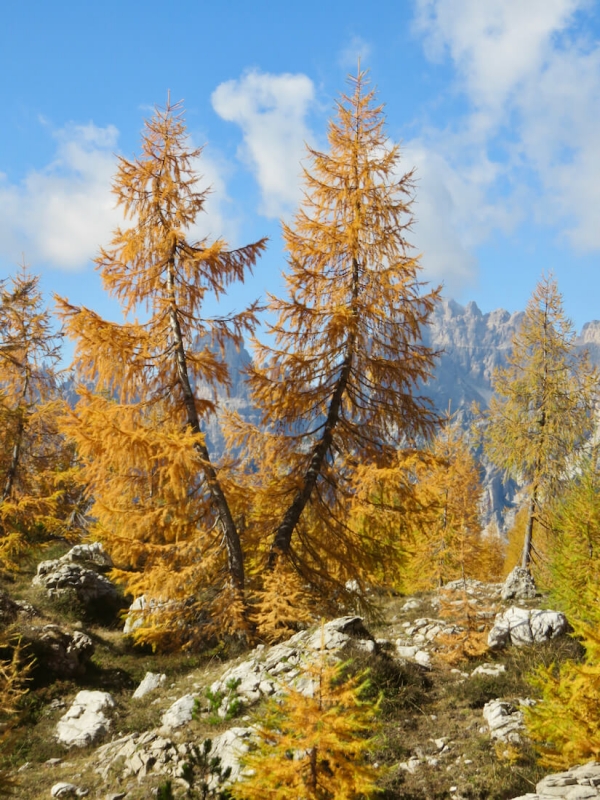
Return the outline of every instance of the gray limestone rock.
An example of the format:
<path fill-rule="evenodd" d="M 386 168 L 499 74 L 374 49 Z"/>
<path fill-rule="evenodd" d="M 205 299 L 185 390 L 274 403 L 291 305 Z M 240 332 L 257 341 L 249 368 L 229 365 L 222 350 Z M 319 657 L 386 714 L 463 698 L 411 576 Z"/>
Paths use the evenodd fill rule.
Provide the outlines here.
<path fill-rule="evenodd" d="M 57 625 L 50 624 L 39 628 L 31 626 L 25 629 L 23 633 L 23 642 L 27 644 L 30 650 L 36 657 L 36 670 L 42 670 L 53 678 L 64 679 L 69 679 L 82 676 L 86 671 L 87 666 L 94 652 L 94 644 L 91 638 L 79 630 L 72 633 L 63 630 Z"/>
<path fill-rule="evenodd" d="M 542 779 L 536 786 L 536 793 L 529 793 L 513 800 L 590 800 L 594 798 L 600 798 L 600 762 L 591 761 L 587 764 L 576 766 L 564 772 L 552 774 Z"/>
<path fill-rule="evenodd" d="M 115 701 L 108 692 L 83 690 L 78 693 L 69 709 L 58 722 L 56 732 L 58 742 L 68 747 L 86 747 L 96 743 L 100 739 L 107 734 L 111 726 L 111 721 L 104 712 L 115 707 Z"/>
<path fill-rule="evenodd" d="M 52 798 L 71 798 L 84 797 L 89 794 L 89 790 L 78 787 L 72 783 L 62 782 L 58 782 L 52 786 L 50 793 Z"/>
<path fill-rule="evenodd" d="M 76 545 L 57 561 L 61 563 L 70 563 L 77 564 L 96 571 L 103 572 L 112 569 L 113 565 L 112 560 L 100 542 Z"/>
<path fill-rule="evenodd" d="M 501 674 L 506 672 L 506 668 L 504 664 L 496 663 L 485 663 L 475 668 L 472 672 L 470 676 L 484 675 L 491 676 L 495 677 Z"/>
<path fill-rule="evenodd" d="M 190 722 L 193 718 L 193 714 L 196 703 L 194 696 L 189 693 L 173 703 L 167 711 L 163 714 L 161 722 L 164 730 L 169 731 L 183 726 Z"/>
<path fill-rule="evenodd" d="M 496 616 L 495 622 L 488 636 L 488 646 L 494 650 L 511 644 L 520 646 L 543 642 L 567 633 L 569 626 L 565 616 L 560 612 L 550 610 L 534 609 L 525 609 L 514 606 Z"/>
<path fill-rule="evenodd" d="M 538 595 L 533 577 L 528 570 L 518 566 L 516 566 L 507 577 L 502 587 L 501 596 L 503 600 L 515 599 L 517 600 L 534 598 Z"/>
<path fill-rule="evenodd" d="M 335 660 L 341 658 L 341 651 L 351 644 L 370 653 L 376 652 L 377 645 L 373 637 L 364 626 L 362 618 L 355 616 L 347 616 L 330 621 L 317 629 L 300 631 L 284 642 L 266 650 L 260 645 L 241 663 L 228 670 L 209 687 L 214 697 L 222 693 L 223 701 L 217 713 L 224 718 L 232 701 L 239 701 L 245 706 L 252 705 L 264 697 L 283 691 L 284 687 L 292 683 L 300 691 L 308 693 L 313 689 L 310 682 L 302 682 L 300 675 L 302 665 L 320 657 L 322 651 Z"/>
<path fill-rule="evenodd" d="M 212 746 L 210 752 L 210 758 L 218 757 L 221 763 L 221 767 L 224 771 L 229 768 L 231 770 L 229 780 L 231 782 L 238 780 L 241 774 L 242 769 L 240 761 L 244 754 L 247 753 L 254 733 L 252 728 L 244 727 L 233 727 L 212 740 Z"/>
<path fill-rule="evenodd" d="M 166 675 L 149 672 L 147 672 L 145 676 L 133 694 L 133 699 L 139 699 L 162 686 L 166 681 Z"/>
<path fill-rule="evenodd" d="M 483 708 L 483 715 L 489 727 L 491 738 L 500 741 L 516 744 L 520 743 L 521 737 L 519 733 L 523 728 L 523 713 L 511 703 L 498 699 L 487 702 Z"/>
<path fill-rule="evenodd" d="M 44 589 L 49 597 L 54 599 L 75 594 L 79 602 L 86 608 L 93 609 L 100 607 L 115 609 L 119 606 L 120 600 L 115 586 L 104 576 L 79 564 L 56 560 L 42 562 L 38 565 L 37 573 L 32 582 L 33 586 L 38 586 Z"/>

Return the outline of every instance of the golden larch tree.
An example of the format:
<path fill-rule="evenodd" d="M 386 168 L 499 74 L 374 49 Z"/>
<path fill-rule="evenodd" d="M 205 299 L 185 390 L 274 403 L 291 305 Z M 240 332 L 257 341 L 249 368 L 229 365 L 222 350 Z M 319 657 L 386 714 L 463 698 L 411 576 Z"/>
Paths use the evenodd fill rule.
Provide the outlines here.
<path fill-rule="evenodd" d="M 346 500 L 353 494 L 353 477 L 357 464 L 392 462 L 399 444 L 431 434 L 436 418 L 427 399 L 420 394 L 420 384 L 430 376 L 435 354 L 420 341 L 422 328 L 428 321 L 439 295 L 436 290 L 423 295 L 419 262 L 406 238 L 412 222 L 413 173 L 400 171 L 400 147 L 387 141 L 382 106 L 375 104 L 374 91 L 367 90 L 365 72 L 351 79 L 352 95 L 343 95 L 336 105 L 337 116 L 328 127 L 329 153 L 308 148 L 309 166 L 304 172 L 304 198 L 292 225 L 282 225 L 288 260 L 286 298 L 270 297 L 269 307 L 276 320 L 269 330 L 272 344 L 255 343 L 256 362 L 249 375 L 250 388 L 268 434 L 279 436 L 272 463 L 260 465 L 269 476 L 279 476 L 275 491 L 279 507 L 271 533 L 269 564 L 273 565 L 279 553 L 311 561 L 311 570 L 319 572 L 319 553 L 328 545 L 334 559 L 354 558 L 358 564 L 361 556 L 347 547 Z"/>
<path fill-rule="evenodd" d="M 202 543 L 191 548 L 197 553 L 221 551 L 220 544 L 224 543 L 226 582 L 234 603 L 243 602 L 244 568 L 242 548 L 236 522 L 226 495 L 223 470 L 212 461 L 201 429 L 203 419 L 215 412 L 215 387 L 228 385 L 230 375 L 222 353 L 227 342 L 240 347 L 243 334 L 252 331 L 256 321 L 256 305 L 225 317 L 203 317 L 202 308 L 207 296 L 219 299 L 233 281 L 242 281 L 266 246 L 266 239 L 232 250 L 223 239 L 190 240 L 190 229 L 204 209 L 209 189 L 200 189 L 195 167 L 202 150 L 190 147 L 181 105 L 169 103 L 145 123 L 140 157 L 130 160 L 120 157 L 114 187 L 118 204 L 132 221 L 131 227 L 115 230 L 110 249 L 102 249 L 96 261 L 106 292 L 121 303 L 126 321 L 120 324 L 105 320 L 88 308 L 71 306 L 65 299 L 56 298 L 67 332 L 75 341 L 75 366 L 80 380 L 94 386 L 98 396 L 92 399 L 83 392 L 80 405 L 68 424 L 69 433 L 88 453 L 87 466 L 98 531 L 110 550 L 119 549 L 121 567 L 144 571 L 144 549 L 154 552 L 150 564 L 158 558 L 155 547 L 165 547 L 161 575 L 166 576 L 176 546 L 199 537 Z M 179 558 L 171 564 L 171 578 L 154 597 L 167 601 L 170 589 L 191 592 L 187 581 L 177 581 Z M 109 430 L 120 442 L 120 452 L 110 451 L 103 442 Z M 132 507 L 136 507 L 139 523 L 127 534 Z M 161 582 L 148 576 L 150 595 Z M 123 503 L 111 503 L 121 491 Z M 144 580 L 136 582 L 136 590 L 142 591 Z M 146 322 L 132 316 L 144 312 Z M 162 524 L 152 526 L 157 515 Z M 140 520 L 146 508 L 148 519 Z"/>
<path fill-rule="evenodd" d="M 490 460 L 508 475 L 528 485 L 528 512 L 521 564 L 524 569 L 530 567 L 534 527 L 540 523 L 544 504 L 567 474 L 568 463 L 592 433 L 594 426 L 594 411 L 598 393 L 598 371 L 590 365 L 587 353 L 577 353 L 575 349 L 575 334 L 572 323 L 565 315 L 556 280 L 551 276 L 542 276 L 527 305 L 522 325 L 514 338 L 506 367 L 495 370 L 493 381 L 494 394 L 485 416 L 485 448 Z"/>
<path fill-rule="evenodd" d="M 449 581 L 474 577 L 477 570 L 482 541 L 481 510 L 480 506 L 483 489 L 481 482 L 480 468 L 463 434 L 457 426 L 448 422 L 435 438 L 430 449 L 431 460 L 424 463 L 417 472 L 417 492 L 423 507 L 427 509 L 428 525 L 419 524 L 414 526 L 414 555 L 411 563 L 407 568 L 414 580 L 413 591 L 441 587 Z"/>
<path fill-rule="evenodd" d="M 304 691 L 292 686 L 285 688 L 282 697 L 270 700 L 255 729 L 256 741 L 254 747 L 243 760 L 245 778 L 230 787 L 235 800 L 288 800 L 292 798 L 305 798 L 309 800 L 362 800 L 377 795 L 377 779 L 383 776 L 383 770 L 376 769 L 368 760 L 369 753 L 373 751 L 378 726 L 377 719 L 379 703 L 365 697 L 368 682 L 365 674 L 343 678 L 345 664 L 329 663 L 325 652 L 317 662 L 307 664 L 303 672 L 303 683 L 306 678 Z"/>
<path fill-rule="evenodd" d="M 58 419 L 64 408 L 61 398 L 57 369 L 60 358 L 60 340 L 53 328 L 51 314 L 44 308 L 38 278 L 24 266 L 0 288 L 0 564 L 15 568 L 18 564 L 19 556 L 35 545 L 57 536 L 69 535 L 69 518 L 82 494 L 76 483 L 77 466 L 73 447 L 66 442 L 58 427 Z"/>
<path fill-rule="evenodd" d="M 585 651 L 582 659 L 565 661 L 559 666 L 540 667 L 530 680 L 542 696 L 535 706 L 526 710 L 526 720 L 530 735 L 540 750 L 542 763 L 553 768 L 564 769 L 600 757 L 600 634 L 600 468 L 598 444 L 579 464 L 560 497 L 553 499 L 548 515 L 551 533 L 548 544 L 548 583 L 552 600 L 566 615 Z"/>

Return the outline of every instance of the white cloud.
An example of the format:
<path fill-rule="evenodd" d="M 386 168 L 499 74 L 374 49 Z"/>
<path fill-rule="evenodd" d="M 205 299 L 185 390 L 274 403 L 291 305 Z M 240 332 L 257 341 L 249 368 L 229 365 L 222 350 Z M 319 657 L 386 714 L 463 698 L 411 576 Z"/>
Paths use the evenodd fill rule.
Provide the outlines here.
<path fill-rule="evenodd" d="M 231 80 L 219 85 L 212 95 L 212 105 L 217 114 L 226 120 L 237 123 L 242 129 L 244 143 L 240 151 L 241 157 L 249 164 L 256 176 L 262 195 L 262 213 L 271 218 L 284 215 L 295 206 L 300 198 L 301 172 L 300 160 L 305 156 L 305 144 L 311 137 L 306 121 L 306 116 L 314 100 L 315 91 L 312 81 L 303 74 L 284 74 L 276 75 L 251 71 L 238 80 Z"/>
<path fill-rule="evenodd" d="M 415 30 L 423 37 L 427 56 L 438 61 L 449 55 L 456 71 L 456 86 L 468 98 L 468 110 L 450 130 L 432 131 L 420 142 L 424 208 L 437 225 L 425 224 L 425 229 L 445 231 L 446 240 L 427 237 L 426 245 L 434 252 L 454 249 L 458 238 L 467 252 L 496 228 L 507 229 L 528 215 L 540 224 L 553 225 L 578 249 L 600 249 L 600 227 L 597 222 L 597 209 L 600 202 L 600 156 L 597 145 L 597 132 L 600 127 L 600 50 L 597 44 L 583 40 L 576 24 L 591 2 L 585 0 L 416 0 Z M 444 194 L 462 205 L 463 223 L 447 227 L 448 206 L 440 201 Z M 428 163 L 438 169 L 437 157 L 447 165 L 433 186 L 427 176 Z M 457 254 L 458 273 L 462 275 L 466 261 Z"/>
<path fill-rule="evenodd" d="M 34 264 L 39 261 L 69 270 L 81 268 L 95 253 L 102 242 L 106 243 L 112 229 L 121 217 L 115 210 L 114 199 L 110 191 L 111 179 L 115 169 L 115 158 L 112 152 L 119 134 L 114 126 L 99 128 L 91 123 L 87 125 L 71 125 L 56 133 L 57 148 L 55 158 L 46 168 L 29 172 L 20 184 L 9 184 L 5 178 L 0 184 L 0 238 L 3 254 L 14 262 L 20 260 L 20 255 L 24 250 L 28 261 Z"/>
<path fill-rule="evenodd" d="M 538 72 L 552 51 L 554 34 L 564 28 L 581 2 L 576 0 L 477 0 L 417 0 L 416 29 L 424 35 L 427 54 L 439 60 L 447 50 L 455 64 L 473 102 L 479 107 L 500 108 L 521 82 Z"/>
<path fill-rule="evenodd" d="M 114 126 L 98 127 L 90 123 L 86 125 L 70 125 L 54 133 L 57 145 L 54 159 L 44 168 L 30 171 L 20 183 L 11 183 L 0 173 L 0 253 L 12 264 L 19 262 L 23 253 L 34 268 L 44 264 L 70 271 L 82 269 L 98 254 L 99 247 L 108 245 L 117 226 L 124 224 L 123 214 L 116 206 L 111 187 L 118 163 L 114 154 L 119 133 Z M 221 203 L 226 201 L 225 186 L 220 166 L 214 158 L 203 156 L 196 165 L 198 173 L 202 176 L 201 187 L 212 186 L 206 205 L 206 214 L 200 216 L 197 223 L 190 232 L 190 237 L 231 235 L 232 231 L 227 229 Z"/>
<path fill-rule="evenodd" d="M 443 155 L 443 146 L 439 141 L 437 146 L 418 140 L 411 140 L 403 149 L 403 164 L 415 166 L 416 198 L 412 208 L 415 219 L 409 240 L 422 255 L 421 263 L 426 278 L 434 283 L 443 282 L 446 293 L 454 296 L 475 281 L 477 273 L 477 261 L 472 251 L 495 229 L 509 230 L 517 221 L 508 210 L 493 205 L 486 198 L 486 191 L 493 167 L 482 160 L 482 164 L 459 170 Z"/>

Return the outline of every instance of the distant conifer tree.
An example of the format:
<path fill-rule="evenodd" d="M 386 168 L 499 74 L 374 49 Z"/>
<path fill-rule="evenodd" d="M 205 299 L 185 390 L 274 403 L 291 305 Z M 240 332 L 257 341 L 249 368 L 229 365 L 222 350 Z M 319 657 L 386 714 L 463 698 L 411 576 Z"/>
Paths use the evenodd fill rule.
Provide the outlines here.
<path fill-rule="evenodd" d="M 60 341 L 52 327 L 51 315 L 43 306 L 38 277 L 32 275 L 24 265 L 0 290 L 0 565 L 16 568 L 21 555 L 35 545 L 55 537 L 68 536 L 70 532 L 69 518 L 75 511 L 82 492 L 76 481 L 76 465 L 74 448 L 66 442 L 58 427 L 58 419 L 63 409 L 57 378 L 57 368 L 60 358 Z"/>
<path fill-rule="evenodd" d="M 485 449 L 491 461 L 504 470 L 506 474 L 528 485 L 528 515 L 521 562 L 521 567 L 530 568 L 534 527 L 540 523 L 544 504 L 566 477 L 569 461 L 593 432 L 595 403 L 598 395 L 598 371 L 590 365 L 587 354 L 577 354 L 575 350 L 575 333 L 571 322 L 565 316 L 556 281 L 550 276 L 543 276 L 528 303 L 521 328 L 515 335 L 506 367 L 497 369 L 493 378 L 494 395 L 486 412 Z"/>

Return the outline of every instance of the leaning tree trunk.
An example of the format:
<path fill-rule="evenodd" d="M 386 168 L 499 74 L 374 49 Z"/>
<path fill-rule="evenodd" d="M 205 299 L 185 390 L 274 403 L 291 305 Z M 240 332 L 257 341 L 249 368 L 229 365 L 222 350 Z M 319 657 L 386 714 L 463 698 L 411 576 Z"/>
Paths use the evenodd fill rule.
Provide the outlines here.
<path fill-rule="evenodd" d="M 331 398 L 325 423 L 321 437 L 314 447 L 308 467 L 303 477 L 301 485 L 275 533 L 269 555 L 269 567 L 273 568 L 279 554 L 288 554 L 290 550 L 292 535 L 311 496 L 322 470 L 324 461 L 332 445 L 334 432 L 339 420 L 342 403 L 351 373 L 355 353 L 356 335 L 354 327 L 349 335 L 346 347 L 346 354 L 342 364 L 338 380 Z M 359 287 L 359 266 L 357 258 L 353 258 L 352 296 L 353 316 L 358 317 L 356 306 Z"/>
<path fill-rule="evenodd" d="M 203 461 L 203 467 L 209 491 L 215 505 L 224 536 L 228 558 L 228 569 L 233 588 L 238 591 L 243 592 L 245 583 L 243 554 L 239 535 L 227 501 L 203 438 L 196 442 L 196 448 Z M 184 400 L 188 426 L 195 433 L 201 434 L 200 423 L 188 371 L 183 339 L 176 306 L 173 301 L 170 310 L 170 324 L 175 343 L 174 351 L 177 365 L 178 376 Z M 174 283 L 173 266 L 171 263 L 168 274 L 168 291 L 174 296 Z"/>

